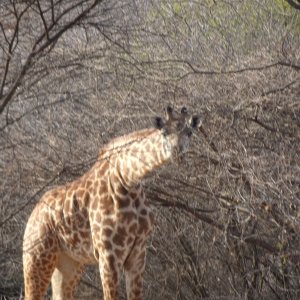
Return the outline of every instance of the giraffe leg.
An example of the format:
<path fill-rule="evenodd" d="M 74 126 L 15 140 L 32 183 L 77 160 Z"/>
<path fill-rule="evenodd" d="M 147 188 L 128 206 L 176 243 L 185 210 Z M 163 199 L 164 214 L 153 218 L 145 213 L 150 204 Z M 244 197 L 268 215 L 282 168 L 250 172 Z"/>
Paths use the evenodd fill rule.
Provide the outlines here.
<path fill-rule="evenodd" d="M 25 300 L 39 300 L 44 299 L 46 292 L 50 282 L 51 276 L 55 267 L 56 261 L 56 255 L 54 254 L 41 255 L 37 255 L 37 253 L 24 253 L 23 258 L 24 265 L 23 269 L 24 273 L 25 297 Z"/>
<path fill-rule="evenodd" d="M 107 256 L 99 258 L 99 267 L 101 279 L 103 290 L 104 300 L 117 300 L 118 298 L 118 288 L 120 273 L 120 268 L 117 263 L 116 257 L 114 255 L 110 254 Z"/>
<path fill-rule="evenodd" d="M 84 266 L 78 262 L 74 260 L 67 255 L 63 253 L 59 253 L 58 256 L 56 267 L 53 274 L 51 279 L 52 291 L 52 300 L 66 300 L 73 299 L 75 289 L 81 277 Z"/>
<path fill-rule="evenodd" d="M 143 240 L 134 242 L 136 243 L 130 254 L 126 260 L 124 267 L 125 269 L 126 283 L 127 299 L 132 300 L 138 300 L 142 299 L 143 295 L 143 275 L 145 268 L 146 248 L 145 244 L 146 240 L 144 238 Z"/>

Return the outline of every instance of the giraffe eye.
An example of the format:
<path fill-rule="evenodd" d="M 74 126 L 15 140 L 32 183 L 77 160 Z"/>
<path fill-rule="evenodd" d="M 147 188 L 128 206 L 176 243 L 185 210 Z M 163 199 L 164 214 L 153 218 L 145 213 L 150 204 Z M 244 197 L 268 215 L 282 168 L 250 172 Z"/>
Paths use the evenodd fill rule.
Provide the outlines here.
<path fill-rule="evenodd" d="M 155 127 L 158 129 L 162 129 L 164 126 L 165 125 L 163 119 L 159 117 L 156 117 L 154 120 Z"/>

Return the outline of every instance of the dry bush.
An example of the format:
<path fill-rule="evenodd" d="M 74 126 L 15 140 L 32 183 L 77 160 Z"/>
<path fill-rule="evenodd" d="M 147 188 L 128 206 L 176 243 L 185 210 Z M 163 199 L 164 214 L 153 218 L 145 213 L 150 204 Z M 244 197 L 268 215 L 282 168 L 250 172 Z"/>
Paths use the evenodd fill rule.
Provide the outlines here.
<path fill-rule="evenodd" d="M 5 1 L 0 8 L 1 35 L 0 42 L 0 108 L 0 297 L 18 297 L 22 292 L 22 277 L 21 244 L 23 232 L 29 214 L 43 192 L 54 185 L 67 182 L 79 176 L 93 164 L 100 148 L 113 137 L 151 125 L 151 118 L 160 113 L 167 104 L 179 107 L 184 104 L 191 110 L 199 112 L 203 118 L 203 127 L 193 138 L 191 149 L 182 165 L 169 165 L 145 182 L 146 192 L 156 209 L 156 228 L 149 244 L 145 281 L 145 299 L 299 299 L 300 290 L 299 263 L 300 169 L 299 165 L 300 131 L 299 72 L 300 68 L 299 45 L 299 15 L 283 1 L 157 1 L 34 1 Z M 78 290 L 78 299 L 102 298 L 99 275 L 96 267 L 88 267 Z M 53 17 L 71 6 L 75 7 L 55 23 Z M 123 283 L 121 297 L 125 297 Z"/>

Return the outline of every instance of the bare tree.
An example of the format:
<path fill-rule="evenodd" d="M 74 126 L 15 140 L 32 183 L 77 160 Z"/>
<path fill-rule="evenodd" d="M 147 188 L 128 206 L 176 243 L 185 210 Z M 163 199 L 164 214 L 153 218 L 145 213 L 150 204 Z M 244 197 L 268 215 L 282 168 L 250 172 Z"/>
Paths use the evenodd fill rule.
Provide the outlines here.
<path fill-rule="evenodd" d="M 75 26 L 82 20 L 102 1 L 98 0 L 90 1 L 86 0 L 70 1 L 51 1 L 47 2 L 38 0 L 20 2 L 16 1 L 7 1 L 2 4 L 2 20 L 0 24 L 2 39 L 1 46 L 2 52 L 1 67 L 4 71 L 1 79 L 0 94 L 0 115 L 12 99 L 18 87 L 27 80 L 26 84 L 31 85 L 38 83 L 39 78 L 24 78 L 34 64 L 52 50 L 60 37 L 68 30 Z M 28 37 L 31 34 L 31 38 L 24 42 L 24 38 Z"/>
<path fill-rule="evenodd" d="M 162 0 L 139 1 L 8 1 L 1 3 L 0 74 L 0 173 L 0 294 L 6 297 L 19 295 L 22 290 L 21 241 L 25 223 L 32 208 L 44 191 L 53 185 L 64 183 L 82 174 L 93 162 L 100 148 L 111 138 L 151 124 L 151 118 L 167 104 L 192 106 L 204 117 L 203 128 L 198 133 L 191 151 L 182 165 L 171 166 L 146 182 L 147 195 L 156 208 L 156 228 L 149 246 L 145 283 L 145 299 L 298 299 L 300 291 L 299 256 L 300 177 L 299 162 L 300 135 L 299 73 L 300 69 L 299 36 L 300 14 L 284 1 L 184 1 Z M 97 276 L 93 268 L 88 268 L 79 289 L 79 299 L 101 297 Z"/>

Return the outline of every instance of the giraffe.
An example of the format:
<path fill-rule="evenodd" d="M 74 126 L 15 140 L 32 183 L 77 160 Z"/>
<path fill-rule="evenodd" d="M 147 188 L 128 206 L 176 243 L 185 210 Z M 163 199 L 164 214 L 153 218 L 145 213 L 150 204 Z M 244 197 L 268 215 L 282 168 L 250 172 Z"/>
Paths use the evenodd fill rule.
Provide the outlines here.
<path fill-rule="evenodd" d="M 154 219 L 150 205 L 145 198 L 141 183 L 143 178 L 166 163 L 180 157 L 187 149 L 191 135 L 195 129 L 201 126 L 201 121 L 199 117 L 188 114 L 187 110 L 184 106 L 179 114 L 169 106 L 165 110 L 166 118 L 155 117 L 155 126 L 120 137 L 114 139 L 100 150 L 98 159 L 88 172 L 78 179 L 65 185 L 56 187 L 44 194 L 33 210 L 26 226 L 23 242 L 23 264 L 25 291 L 25 300 L 32 300 L 43 299 L 51 281 L 53 299 L 72 299 L 85 265 L 98 263 L 102 285 L 104 300 L 116 300 L 118 296 L 118 283 L 123 270 L 125 274 L 127 299 L 133 300 L 142 299 L 143 272 L 145 268 L 146 246 L 147 239 L 152 230 Z"/>

